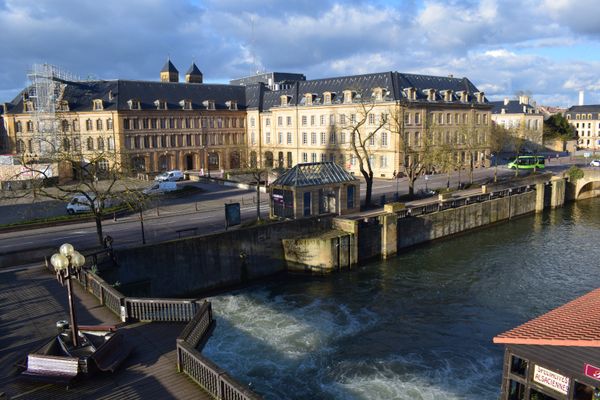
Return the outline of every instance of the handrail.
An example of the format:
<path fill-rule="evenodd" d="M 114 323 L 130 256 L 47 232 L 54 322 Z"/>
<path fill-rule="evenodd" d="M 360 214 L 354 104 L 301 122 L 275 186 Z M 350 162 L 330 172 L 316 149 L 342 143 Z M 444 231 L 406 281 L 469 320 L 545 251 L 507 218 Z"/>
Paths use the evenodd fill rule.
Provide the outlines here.
<path fill-rule="evenodd" d="M 518 187 L 500 190 L 484 194 L 475 195 L 456 199 L 451 199 L 435 201 L 412 207 L 408 207 L 395 213 L 399 219 L 411 216 L 418 216 L 446 210 L 452 208 L 456 208 L 468 205 L 511 196 L 536 190 L 533 185 L 524 185 Z"/>
<path fill-rule="evenodd" d="M 142 321 L 166 321 L 183 322 L 192 320 L 197 312 L 198 304 L 195 299 L 159 299 L 137 298 L 125 298 L 125 305 L 127 316 Z"/>

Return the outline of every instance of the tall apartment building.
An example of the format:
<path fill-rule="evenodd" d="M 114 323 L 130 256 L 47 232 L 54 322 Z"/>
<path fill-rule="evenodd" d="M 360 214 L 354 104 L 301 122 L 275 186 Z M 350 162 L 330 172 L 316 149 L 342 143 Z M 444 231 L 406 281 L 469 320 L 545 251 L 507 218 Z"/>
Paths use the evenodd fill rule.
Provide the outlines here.
<path fill-rule="evenodd" d="M 489 102 L 492 106 L 492 121 L 497 124 L 507 129 L 516 137 L 524 140 L 522 148 L 534 151 L 543 148 L 543 125 L 544 117 L 530 101 L 530 97 L 522 95 L 515 100 L 510 100 L 506 98 L 502 101 Z"/>
<path fill-rule="evenodd" d="M 235 80 L 229 85 L 205 84 L 198 68 L 194 65 L 186 72 L 186 83 L 179 83 L 179 73 L 169 59 L 160 73 L 160 82 L 122 80 L 106 81 L 61 81 L 56 111 L 58 148 L 79 154 L 83 161 L 107 154 L 103 165 L 109 166 L 113 160 L 133 171 L 157 172 L 168 169 L 199 170 L 228 170 L 250 166 L 288 168 L 303 162 L 334 161 L 357 173 L 358 163 L 350 145 L 352 128 L 361 123 L 360 132 L 376 132 L 364 143 L 376 177 L 391 177 L 394 171 L 402 172 L 404 164 L 429 147 L 423 144 L 451 147 L 457 161 L 482 167 L 488 163 L 489 150 L 487 138 L 491 124 L 491 106 L 484 96 L 467 78 L 440 77 L 391 72 L 308 80 L 302 74 L 270 73 Z M 43 158 L 45 141 L 37 132 L 33 103 L 25 90 L 16 99 L 2 106 L 11 150 L 29 161 Z M 407 145 L 414 151 L 406 155 Z"/>
<path fill-rule="evenodd" d="M 578 138 L 578 148 L 596 150 L 600 148 L 600 105 L 579 105 L 570 107 L 566 112 L 565 115 L 570 124 L 574 126 L 577 132 Z"/>
<path fill-rule="evenodd" d="M 467 164 L 472 156 L 475 167 L 488 164 L 489 149 L 486 138 L 491 124 L 491 107 L 483 94 L 466 78 L 441 77 L 388 72 L 382 73 L 290 82 L 283 89 L 272 90 L 261 84 L 247 87 L 248 150 L 250 163 L 263 166 L 288 168 L 298 163 L 324 161 L 336 161 L 351 171 L 358 172 L 358 163 L 350 144 L 352 129 L 364 119 L 365 124 L 359 128 L 368 139 L 365 144 L 376 177 L 391 177 L 394 171 L 402 172 L 406 155 L 403 150 L 407 142 L 401 137 L 408 137 L 408 145 L 419 150 L 428 134 L 434 145 L 448 145 L 453 147 L 456 158 Z M 476 139 L 464 141 L 465 130 Z M 373 136 L 368 133 L 377 130 Z"/>

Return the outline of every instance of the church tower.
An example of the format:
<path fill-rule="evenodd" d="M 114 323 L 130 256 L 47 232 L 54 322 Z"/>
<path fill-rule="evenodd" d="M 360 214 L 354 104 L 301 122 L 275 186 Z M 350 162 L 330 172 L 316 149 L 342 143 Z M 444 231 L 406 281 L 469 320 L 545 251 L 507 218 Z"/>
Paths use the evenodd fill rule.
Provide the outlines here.
<path fill-rule="evenodd" d="M 162 69 L 160 73 L 160 78 L 161 82 L 179 82 L 179 72 L 171 62 L 169 58 L 166 63 Z"/>
<path fill-rule="evenodd" d="M 186 73 L 185 77 L 185 81 L 188 83 L 203 83 L 203 75 L 201 71 L 198 68 L 194 62 L 191 66 Z"/>

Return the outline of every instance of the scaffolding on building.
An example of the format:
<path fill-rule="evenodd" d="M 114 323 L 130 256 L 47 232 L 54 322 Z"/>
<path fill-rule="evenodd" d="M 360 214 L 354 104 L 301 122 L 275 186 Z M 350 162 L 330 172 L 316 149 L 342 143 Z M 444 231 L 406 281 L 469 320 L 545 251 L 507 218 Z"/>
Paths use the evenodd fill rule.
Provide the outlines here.
<path fill-rule="evenodd" d="M 34 64 L 28 74 L 28 78 L 30 82 L 27 95 L 27 101 L 26 110 L 32 114 L 32 121 L 35 127 L 35 138 L 39 145 L 39 153 L 41 157 L 48 156 L 60 148 L 60 136 L 61 128 L 57 112 L 64 111 L 69 111 L 62 105 L 62 97 L 68 82 L 76 82 L 80 80 L 77 76 L 56 66 L 48 64 Z"/>

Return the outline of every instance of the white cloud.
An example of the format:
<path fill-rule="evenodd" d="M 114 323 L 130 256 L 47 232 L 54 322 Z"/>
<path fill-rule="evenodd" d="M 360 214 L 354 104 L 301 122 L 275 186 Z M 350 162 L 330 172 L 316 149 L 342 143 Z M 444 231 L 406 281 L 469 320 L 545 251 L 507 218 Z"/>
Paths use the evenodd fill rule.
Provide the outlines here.
<path fill-rule="evenodd" d="M 26 71 L 33 62 L 49 62 L 63 66 L 82 76 L 91 73 L 102 78 L 157 79 L 159 70 L 168 54 L 182 73 L 194 58 L 208 81 L 222 81 L 250 74 L 256 69 L 301 72 L 312 78 L 393 70 L 427 74 L 467 76 L 490 96 L 512 94 L 519 90 L 530 90 L 533 95 L 553 99 L 576 98 L 575 88 L 582 86 L 591 91 L 600 90 L 599 65 L 595 61 L 573 59 L 564 54 L 565 48 L 595 40 L 600 30 L 594 18 L 599 7 L 594 0 L 502 0 L 414 0 L 395 5 L 385 2 L 323 0 L 318 2 L 307 0 L 288 2 L 273 0 L 205 0 L 197 5 L 189 0 L 107 0 L 103 2 L 55 0 L 51 3 L 34 0 L 0 0 L 0 52 L 6 56 L 0 76 L 0 95 L 12 97 L 26 81 Z M 561 57 L 551 56 L 560 49 Z"/>

